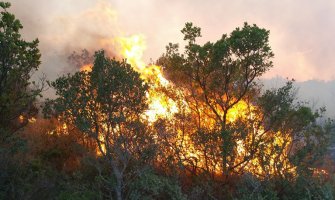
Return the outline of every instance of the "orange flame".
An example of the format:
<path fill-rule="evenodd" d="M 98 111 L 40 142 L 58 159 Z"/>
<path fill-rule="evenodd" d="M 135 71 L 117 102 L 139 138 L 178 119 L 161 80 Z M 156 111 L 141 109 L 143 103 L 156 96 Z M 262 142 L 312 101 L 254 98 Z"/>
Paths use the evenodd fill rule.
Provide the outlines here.
<path fill-rule="evenodd" d="M 142 35 L 133 35 L 129 37 L 123 37 L 117 38 L 117 41 L 120 45 L 121 50 L 120 51 L 122 57 L 126 58 L 128 63 L 139 73 L 144 80 L 152 85 L 148 92 L 149 108 L 145 114 L 149 122 L 154 122 L 160 117 L 171 117 L 175 113 L 179 111 L 175 102 L 161 93 L 156 93 L 155 88 L 161 86 L 166 87 L 170 84 L 168 80 L 164 78 L 162 71 L 162 67 L 155 65 L 146 65 L 142 59 L 144 50 L 146 49 L 144 38 Z"/>
<path fill-rule="evenodd" d="M 92 66 L 94 65 L 90 64 L 86 64 L 88 65 L 83 65 L 80 69 L 80 71 L 84 71 L 91 72 L 92 70 Z"/>
<path fill-rule="evenodd" d="M 157 88 L 162 87 L 170 87 L 171 83 L 166 79 L 164 78 L 161 66 L 153 65 L 146 65 L 143 59 L 143 53 L 146 48 L 145 39 L 143 35 L 132 35 L 128 37 L 116 37 L 112 39 L 106 38 L 102 39 L 97 43 L 108 52 L 114 52 L 118 58 L 126 58 L 127 62 L 133 67 L 135 71 L 139 72 L 142 78 L 151 85 L 151 86 L 147 94 L 149 107 L 144 116 L 149 122 L 154 122 L 161 117 L 170 118 L 179 111 L 177 103 L 163 93 L 157 91 Z M 285 154 L 279 155 L 273 152 L 274 146 L 283 146 L 285 141 L 291 142 L 291 138 L 285 138 L 284 134 L 276 133 L 271 133 L 269 137 L 274 137 L 273 141 L 265 144 L 264 150 L 264 154 L 271 157 L 270 161 L 270 165 L 275 165 L 276 162 L 280 160 L 288 168 L 293 168 L 287 160 L 287 155 Z M 234 123 L 239 118 L 250 118 L 259 117 L 253 112 L 249 110 L 257 109 L 256 108 L 244 101 L 241 101 L 227 112 L 228 123 Z M 183 136 L 182 143 L 183 156 L 188 157 L 192 157 L 198 160 L 201 166 L 204 162 L 204 157 L 200 151 L 196 149 L 190 138 L 192 136 Z M 252 133 L 244 139 L 236 141 L 236 145 L 237 157 L 242 159 L 247 153 L 246 147 L 249 145 L 251 136 L 260 137 L 264 131 L 261 126 L 256 133 Z M 256 157 L 242 167 L 246 170 L 255 174 L 274 173 L 275 168 L 267 169 L 262 169 L 260 161 Z M 86 65 L 81 67 L 80 71 L 91 71 L 92 65 Z M 105 7 L 104 11 L 115 18 L 115 12 Z M 209 126 L 213 125 L 213 120 L 205 118 L 204 121 Z M 100 140 L 104 140 L 104 138 L 99 138 Z M 220 170 L 216 168 L 215 171 Z"/>
<path fill-rule="evenodd" d="M 133 35 L 129 37 L 120 37 L 113 39 L 100 41 L 105 44 L 117 45 L 119 57 L 126 58 L 126 61 L 133 67 L 135 71 L 139 72 L 142 78 L 151 85 L 151 86 L 147 94 L 149 106 L 149 108 L 145 113 L 145 118 L 151 123 L 162 117 L 165 118 L 172 118 L 174 114 L 178 112 L 178 108 L 177 103 L 163 93 L 158 91 L 157 88 L 162 87 L 172 87 L 171 83 L 166 79 L 164 78 L 161 66 L 153 65 L 146 65 L 142 59 L 144 50 L 146 49 L 144 38 L 142 35 Z M 265 144 L 264 154 L 271 157 L 269 166 L 275 166 L 276 162 L 280 160 L 283 164 L 285 168 L 289 169 L 294 173 L 294 168 L 287 160 L 287 156 L 285 153 L 281 155 L 274 153 L 273 150 L 276 146 L 283 146 L 285 141 L 291 142 L 291 138 L 284 138 L 283 134 L 277 133 L 271 133 L 274 138 L 272 142 Z M 227 114 L 228 123 L 235 123 L 240 117 L 245 119 L 258 117 L 253 111 L 257 108 L 242 100 L 229 110 Z M 175 139 L 182 141 L 183 150 L 183 157 L 196 159 L 200 168 L 205 163 L 203 155 L 192 143 L 190 136 L 180 135 Z M 241 165 L 245 171 L 249 171 L 256 175 L 273 174 L 275 173 L 275 167 L 271 167 L 267 169 L 263 169 L 261 166 L 261 161 L 257 158 L 253 158 L 244 165 Z M 248 153 L 246 149 L 250 142 L 250 138 L 252 134 L 256 137 L 260 137 L 264 131 L 261 126 L 257 131 L 257 133 L 253 133 L 245 139 L 236 141 L 237 162 L 241 161 Z M 92 64 L 82 66 L 80 71 L 91 71 Z M 213 126 L 214 121 L 210 119 L 204 119 L 204 120 L 208 127 Z M 219 172 L 220 170 L 219 166 L 217 166 L 212 170 Z M 103 141 L 105 138 L 98 138 Z M 105 148 L 103 144 L 102 148 Z"/>

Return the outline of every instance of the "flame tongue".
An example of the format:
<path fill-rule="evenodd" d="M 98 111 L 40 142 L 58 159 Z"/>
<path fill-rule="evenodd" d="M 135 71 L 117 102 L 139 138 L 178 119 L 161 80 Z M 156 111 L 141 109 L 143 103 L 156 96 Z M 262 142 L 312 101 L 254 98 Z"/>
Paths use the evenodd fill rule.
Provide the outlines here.
<path fill-rule="evenodd" d="M 134 35 L 129 37 L 122 37 L 118 38 L 118 42 L 120 45 L 121 50 L 120 52 L 122 57 L 126 58 L 128 63 L 135 69 L 135 71 L 139 72 L 142 78 L 152 86 L 149 90 L 148 94 L 148 98 L 149 108 L 145 113 L 146 116 L 149 122 L 154 122 L 160 117 L 164 117 L 171 116 L 178 111 L 177 105 L 174 101 L 170 99 L 164 94 L 157 91 L 156 88 L 160 86 L 167 87 L 170 85 L 169 81 L 163 77 L 161 66 L 153 65 L 146 65 L 142 59 L 144 50 L 146 49 L 144 38 L 142 35 Z"/>
<path fill-rule="evenodd" d="M 122 58 L 126 58 L 127 63 L 131 65 L 140 75 L 142 79 L 151 85 L 151 86 L 147 94 L 149 106 L 149 109 L 145 113 L 146 117 L 149 122 L 154 122 L 160 117 L 172 117 L 172 115 L 178 111 L 176 104 L 173 100 L 169 99 L 166 95 L 161 92 L 157 91 L 157 87 L 168 87 L 170 84 L 168 80 L 163 77 L 162 71 L 162 67 L 155 65 L 146 65 L 142 59 L 143 53 L 146 48 L 144 37 L 143 35 L 134 35 L 127 37 L 117 37 L 114 39 L 104 39 L 99 42 L 103 46 L 114 46 L 116 49 L 107 48 L 107 53 L 117 50 L 117 57 Z M 81 67 L 79 71 L 86 71 L 91 72 L 93 64 L 88 64 Z"/>
<path fill-rule="evenodd" d="M 92 66 L 94 65 L 90 64 L 86 64 L 88 65 L 83 65 L 80 69 L 80 71 L 88 71 L 88 72 L 92 71 Z"/>
<path fill-rule="evenodd" d="M 127 37 L 123 37 L 117 38 L 118 43 L 120 44 L 121 52 L 120 52 L 122 57 L 126 58 L 128 63 L 132 65 L 141 75 L 144 75 L 145 68 L 145 64 L 142 60 L 143 53 L 146 48 L 144 40 L 144 37 L 141 35 L 132 35 L 134 36 Z"/>
<path fill-rule="evenodd" d="M 172 118 L 174 114 L 178 112 L 178 108 L 177 103 L 170 98 L 164 93 L 159 90 L 161 88 L 168 88 L 172 86 L 168 80 L 164 78 L 161 66 L 153 65 L 146 65 L 142 59 L 144 50 L 146 49 L 144 38 L 142 35 L 133 35 L 129 37 L 121 37 L 111 40 L 104 40 L 103 44 L 116 45 L 118 49 L 119 55 L 116 55 L 120 58 L 126 58 L 127 63 L 131 65 L 141 76 L 141 78 L 151 86 L 147 94 L 148 99 L 149 109 L 145 112 L 144 116 L 148 121 L 150 123 L 154 122 L 161 117 L 166 118 Z M 256 108 L 242 100 L 227 112 L 228 123 L 235 123 L 240 118 L 248 119 L 260 117 L 254 113 Z M 268 138 L 264 153 L 271 157 L 270 160 L 271 166 L 275 163 L 277 159 L 281 160 L 288 168 L 292 168 L 292 166 L 287 160 L 286 162 L 285 154 L 279 155 L 272 152 L 273 145 L 283 146 L 284 141 L 283 134 L 271 133 L 275 138 L 272 143 Z M 181 136 L 180 134 L 176 139 L 185 142 L 182 146 L 183 156 L 188 157 L 196 158 L 200 167 L 205 163 L 201 150 L 196 149 L 191 140 L 191 135 Z M 249 164 L 241 166 L 247 171 L 257 174 L 274 173 L 275 169 L 269 169 L 265 172 L 260 163 L 261 161 L 256 158 L 250 160 Z M 250 142 L 247 135 L 247 139 L 236 140 L 237 162 L 238 162 L 244 158 L 248 153 L 246 148 Z M 211 128 L 215 122 L 214 122 L 209 118 L 204 118 L 202 122 L 206 123 L 206 127 Z M 252 134 L 255 138 L 260 137 L 264 131 L 261 127 L 256 133 L 250 133 L 250 138 Z M 86 65 L 81 68 L 81 70 L 91 71 L 92 65 Z M 200 106 L 199 109 L 206 113 L 206 106 Z M 213 170 L 219 172 L 220 170 L 217 165 Z M 191 109 L 188 106 L 187 109 Z"/>

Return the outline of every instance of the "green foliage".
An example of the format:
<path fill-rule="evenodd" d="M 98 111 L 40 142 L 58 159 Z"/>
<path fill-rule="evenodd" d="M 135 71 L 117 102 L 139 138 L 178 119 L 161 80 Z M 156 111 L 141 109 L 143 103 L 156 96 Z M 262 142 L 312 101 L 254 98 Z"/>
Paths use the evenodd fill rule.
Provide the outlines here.
<path fill-rule="evenodd" d="M 7 132 L 9 135 L 17 130 L 25 124 L 24 122 L 19 123 L 17 118 L 21 115 L 28 116 L 36 113 L 36 109 L 33 104 L 36 97 L 40 95 L 41 89 L 39 88 L 33 89 L 31 86 L 30 78 L 33 71 L 37 70 L 40 63 L 40 53 L 38 47 L 38 41 L 37 39 L 31 42 L 24 41 L 19 32 L 22 27 L 21 22 L 5 9 L 10 7 L 10 3 L 1 2 L 0 23 L 0 101 L 0 127 L 1 137 L 5 137 L 3 132 Z"/>
<path fill-rule="evenodd" d="M 260 76 L 272 67 L 272 63 L 269 59 L 273 57 L 271 50 L 268 43 L 268 38 L 269 32 L 256 26 L 251 26 L 245 23 L 242 29 L 238 28 L 229 35 L 231 36 L 223 35 L 222 38 L 214 43 L 208 42 L 202 46 L 195 43 L 197 37 L 201 37 L 200 28 L 194 27 L 192 23 L 187 23 L 185 27 L 182 31 L 185 40 L 189 42 L 185 47 L 184 55 L 178 52 L 178 45 L 170 43 L 165 54 L 158 60 L 158 64 L 162 65 L 168 77 L 176 84 L 186 88 L 205 100 L 208 99 L 210 105 L 215 106 L 222 106 L 227 110 L 237 101 L 244 97 L 251 88 L 253 80 Z M 236 100 L 231 102 L 223 101 L 223 95 L 227 96 L 224 98 L 236 98 Z M 201 90 L 196 93 L 195 89 Z"/>
<path fill-rule="evenodd" d="M 49 109 L 54 108 L 54 112 L 63 114 L 65 118 L 69 118 L 71 122 L 75 124 L 80 130 L 89 135 L 97 134 L 94 129 L 96 120 L 102 123 L 108 121 L 113 124 L 107 124 L 113 126 L 118 123 L 123 123 L 141 113 L 146 108 L 145 99 L 145 92 L 148 87 L 139 77 L 139 74 L 132 69 L 125 61 L 121 62 L 115 60 L 111 60 L 104 57 L 104 51 L 96 53 L 94 66 L 91 72 L 78 72 L 73 75 L 64 76 L 59 78 L 51 84 L 54 87 L 59 98 L 54 101 L 50 101 L 50 107 L 48 104 L 44 109 Z M 46 110 L 45 114 L 50 114 L 50 111 Z M 92 113 L 93 110 L 97 113 Z M 102 118 L 97 119 L 98 116 Z"/>
<path fill-rule="evenodd" d="M 294 182 L 289 183 L 289 182 L 284 183 L 284 181 L 280 182 L 277 183 L 277 187 L 280 188 L 278 195 L 281 199 L 286 199 L 290 200 L 299 199 L 306 199 L 310 200 L 315 199 L 323 199 L 327 200 L 334 199 L 334 182 L 324 179 L 323 175 L 309 176 L 301 176 L 299 175 Z"/>
<path fill-rule="evenodd" d="M 155 174 L 151 171 L 148 170 L 145 172 L 140 176 L 132 182 L 129 188 L 129 199 L 135 200 L 146 199 L 144 200 L 159 199 L 170 199 L 177 200 L 186 199 L 186 198 L 183 194 L 180 187 L 177 183 L 177 182 L 170 180 L 166 177 L 160 176 Z"/>
<path fill-rule="evenodd" d="M 207 145 L 203 145 L 203 142 L 195 144 L 202 148 L 200 151 L 208 152 L 206 157 L 216 157 L 216 165 L 221 167 L 223 172 L 227 175 L 234 169 L 236 146 L 236 140 L 240 137 L 245 138 L 246 134 L 236 130 L 250 128 L 251 122 L 243 128 L 229 125 L 228 113 L 235 105 L 242 101 L 253 101 L 254 96 L 257 96 L 259 89 L 255 80 L 271 68 L 272 64 L 271 60 L 273 54 L 269 45 L 269 31 L 260 28 L 255 25 L 251 26 L 245 23 L 243 27 L 235 29 L 230 35 L 223 35 L 222 38 L 215 42 L 208 42 L 203 45 L 196 44 L 196 39 L 201 36 L 201 29 L 195 26 L 191 23 L 186 23 L 185 27 L 182 31 L 184 38 L 188 43 L 185 47 L 185 52 L 181 54 L 178 50 L 178 45 L 170 43 L 167 47 L 166 53 L 156 62 L 164 67 L 164 71 L 168 78 L 173 82 L 175 86 L 183 91 L 184 98 L 191 111 L 190 118 L 197 119 L 193 121 L 196 130 L 186 130 L 190 135 L 194 133 L 204 133 L 203 136 L 211 137 L 208 135 L 220 135 L 219 138 Z M 212 127 L 206 127 L 205 121 L 214 121 Z M 216 156 L 221 153 L 222 159 Z M 186 122 L 179 121 L 178 123 L 182 124 Z"/>
<path fill-rule="evenodd" d="M 143 81 L 138 73 L 133 70 L 130 65 L 124 61 L 120 62 L 113 59 L 106 58 L 103 51 L 100 51 L 95 54 L 94 64 L 91 72 L 78 72 L 72 75 L 63 76 L 50 84 L 56 91 L 58 98 L 52 101 L 48 101 L 44 110 L 46 114 L 54 114 L 70 126 L 76 127 L 83 133 L 94 139 L 99 148 L 100 153 L 111 167 L 113 176 L 116 180 L 116 186 L 112 185 L 109 189 L 115 191 L 117 199 L 121 198 L 124 176 L 128 169 L 130 164 L 140 166 L 152 159 L 152 151 L 155 147 L 152 133 L 147 129 L 141 118 L 143 113 L 147 107 L 146 94 L 148 87 Z M 108 185 L 110 178 L 105 178 Z"/>
<path fill-rule="evenodd" d="M 75 192 L 71 192 L 73 191 L 69 192 L 61 192 L 57 198 L 55 199 L 60 200 L 85 200 L 98 199 L 98 198 L 94 191 Z"/>
<path fill-rule="evenodd" d="M 169 43 L 165 54 L 156 62 L 164 67 L 165 74 L 183 94 L 179 95 L 187 104 L 189 110 L 176 114 L 175 118 L 161 121 L 157 125 L 157 130 L 166 140 L 166 149 L 171 149 L 171 155 L 166 157 L 169 163 L 167 166 L 175 165 L 184 173 L 191 173 L 187 179 L 194 180 L 204 175 L 202 184 L 189 184 L 188 195 L 195 198 L 220 198 L 220 192 L 215 191 L 218 175 L 217 171 L 213 173 L 213 168 L 221 167 L 225 178 L 223 183 L 227 198 L 250 199 L 280 199 L 293 191 L 287 192 L 284 188 L 297 187 L 294 177 L 304 176 L 308 180 L 313 180 L 313 169 L 320 165 L 320 161 L 323 160 L 331 139 L 330 123 L 320 124 L 323 109 L 313 111 L 305 103 L 296 102 L 295 91 L 292 81 L 288 81 L 284 87 L 262 92 L 260 86 L 254 81 L 273 66 L 270 59 L 274 56 L 268 43 L 269 31 L 245 23 L 243 27 L 235 29 L 230 35 L 223 35 L 221 39 L 213 43 L 208 42 L 203 45 L 196 44 L 196 39 L 201 36 L 201 29 L 188 22 L 182 32 L 187 43 L 184 53 L 179 53 L 177 44 Z M 252 177 L 253 182 L 258 183 L 257 190 L 246 183 L 240 189 L 234 180 L 234 173 L 242 174 L 246 172 L 243 166 L 247 163 L 256 162 L 264 172 L 256 177 Z M 259 116 L 255 118 L 249 117 L 236 119 L 232 124 L 227 122 L 227 113 L 241 101 L 247 102 L 252 110 L 247 116 Z M 202 164 L 198 165 L 200 161 L 183 150 L 180 144 L 174 140 L 177 134 L 181 141 L 186 140 L 185 145 L 190 141 L 182 135 L 189 135 L 192 148 L 196 149 L 198 156 L 202 157 Z M 237 141 L 244 141 L 244 157 L 237 158 Z M 317 188 L 309 187 L 311 192 L 319 193 Z M 209 128 L 207 121 L 215 121 Z M 296 176 L 292 171 L 293 167 L 296 171 Z M 288 167 L 287 163 L 293 164 Z M 180 110 L 184 111 L 181 105 Z"/>
<path fill-rule="evenodd" d="M 255 177 L 251 174 L 245 174 L 240 178 L 242 179 L 238 182 L 239 188 L 238 186 L 237 191 L 234 199 L 251 200 L 277 200 L 279 199 L 277 195 L 277 192 L 270 186 L 273 186 L 271 182 L 266 180 L 260 180 Z"/>
<path fill-rule="evenodd" d="M 6 2 L 0 2 L 0 199 L 23 199 L 23 197 L 29 198 L 33 190 L 32 188 L 40 182 L 43 177 L 36 174 L 30 171 L 29 165 L 25 162 L 25 158 L 20 157 L 27 148 L 27 141 L 22 138 L 17 132 L 28 123 L 28 117 L 36 115 L 38 111 L 34 104 L 35 100 L 40 94 L 42 89 L 30 81 L 32 73 L 38 69 L 40 62 L 40 53 L 38 47 L 38 39 L 29 42 L 24 40 L 21 37 L 20 31 L 23 27 L 19 20 L 12 14 L 6 10 L 12 5 Z M 24 119 L 19 119 L 20 115 Z"/>
<path fill-rule="evenodd" d="M 60 200 L 81 200 L 102 199 L 100 190 L 96 190 L 96 186 L 93 185 L 98 183 L 95 181 L 90 180 L 90 183 L 88 179 L 86 180 L 81 177 L 77 176 L 72 176 L 74 177 L 64 177 L 62 181 L 58 181 L 60 182 L 58 188 L 59 193 L 54 196 L 53 199 Z"/>
<path fill-rule="evenodd" d="M 180 31 L 184 34 L 184 40 L 189 41 L 189 45 L 194 43 L 197 37 L 201 37 L 201 29 L 198 27 L 193 26 L 193 23 L 189 22 L 187 23 L 186 23 L 184 28 Z"/>
<path fill-rule="evenodd" d="M 126 147 L 122 147 L 122 152 L 117 152 L 111 144 L 115 145 L 127 141 L 127 145 L 137 145 L 148 142 L 143 138 L 144 127 L 139 117 L 146 108 L 146 91 L 148 87 L 140 78 L 138 73 L 133 70 L 125 61 L 121 62 L 106 58 L 103 51 L 96 52 L 94 65 L 91 72 L 78 72 L 73 75 L 64 76 L 59 78 L 50 84 L 56 89 L 56 94 L 60 97 L 55 100 L 47 102 L 45 109 L 46 114 L 54 113 L 63 118 L 66 123 L 72 124 L 84 133 L 96 139 L 100 148 L 105 147 L 107 151 L 100 149 L 101 153 L 109 157 L 118 156 L 114 154 L 124 154 L 119 156 L 123 156 L 127 152 L 132 150 L 132 146 Z M 134 133 L 142 137 L 138 137 L 136 142 L 131 137 Z"/>

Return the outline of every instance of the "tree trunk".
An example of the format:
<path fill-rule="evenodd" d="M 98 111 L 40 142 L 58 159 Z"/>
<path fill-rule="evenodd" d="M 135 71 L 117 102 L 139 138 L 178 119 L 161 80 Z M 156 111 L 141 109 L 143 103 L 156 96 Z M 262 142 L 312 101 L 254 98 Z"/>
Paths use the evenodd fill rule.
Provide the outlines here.
<path fill-rule="evenodd" d="M 119 180 L 118 176 L 116 179 L 117 179 L 117 183 L 115 191 L 116 191 L 116 196 L 117 200 L 122 200 L 122 180 Z"/>
<path fill-rule="evenodd" d="M 121 172 L 117 167 L 115 163 L 112 163 L 112 166 L 114 174 L 116 178 L 116 185 L 115 189 L 116 197 L 117 200 L 122 200 L 122 185 L 123 183 L 122 178 L 122 174 Z"/>
<path fill-rule="evenodd" d="M 122 200 L 121 187 L 122 186 L 117 183 L 116 190 L 116 199 L 118 200 Z"/>

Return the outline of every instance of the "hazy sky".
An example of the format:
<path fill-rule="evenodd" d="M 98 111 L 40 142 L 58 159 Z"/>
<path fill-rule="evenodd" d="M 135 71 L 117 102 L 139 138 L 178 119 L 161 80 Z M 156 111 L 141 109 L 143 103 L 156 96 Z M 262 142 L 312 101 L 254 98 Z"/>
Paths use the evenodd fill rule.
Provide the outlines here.
<path fill-rule="evenodd" d="M 111 39 L 118 37 L 126 37 L 136 34 L 140 34 L 145 38 L 146 46 L 144 57 L 145 62 L 155 61 L 165 50 L 165 46 L 170 42 L 177 43 L 182 43 L 183 36 L 180 31 L 186 22 L 191 22 L 202 28 L 202 37 L 199 42 L 215 41 L 225 33 L 229 34 L 232 30 L 246 22 L 257 25 L 270 31 L 270 44 L 275 54 L 274 67 L 264 77 L 265 88 L 282 86 L 286 77 L 298 80 L 296 85 L 299 89 L 298 96 L 300 100 L 310 101 L 312 107 L 317 108 L 325 105 L 328 109 L 328 116 L 335 118 L 335 0 L 237 0 L 231 1 L 223 0 L 71 0 L 9 0 L 12 4 L 11 10 L 24 25 L 23 36 L 27 39 L 39 38 L 42 55 L 42 63 L 39 73 L 44 72 L 49 80 L 53 80 L 70 69 L 67 58 L 73 51 L 79 51 L 85 48 L 92 51 L 103 48 L 113 52 L 118 52 Z M 49 95 L 53 94 L 51 90 L 48 90 Z"/>
<path fill-rule="evenodd" d="M 39 37 L 43 63 L 41 68 L 49 77 L 54 78 L 62 72 L 66 66 L 66 58 L 72 51 L 84 48 L 93 49 L 108 48 L 105 44 L 99 43 L 98 40 L 122 36 L 127 36 L 135 34 L 142 34 L 146 40 L 146 50 L 144 54 L 145 61 L 155 60 L 165 51 L 165 47 L 169 42 L 182 43 L 182 36 L 180 32 L 186 22 L 192 22 L 202 28 L 202 38 L 199 42 L 214 41 L 220 38 L 223 33 L 229 33 L 235 28 L 243 25 L 243 22 L 253 23 L 270 30 L 270 44 L 275 54 L 274 67 L 264 78 L 271 78 L 277 76 L 293 78 L 302 81 L 314 79 L 327 81 L 335 79 L 335 0 L 271 0 L 237 0 L 231 1 L 223 0 L 98 0 L 11 0 L 12 6 L 11 10 L 22 22 L 24 26 L 23 35 L 28 39 Z"/>

